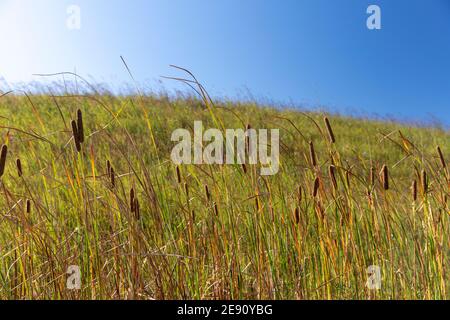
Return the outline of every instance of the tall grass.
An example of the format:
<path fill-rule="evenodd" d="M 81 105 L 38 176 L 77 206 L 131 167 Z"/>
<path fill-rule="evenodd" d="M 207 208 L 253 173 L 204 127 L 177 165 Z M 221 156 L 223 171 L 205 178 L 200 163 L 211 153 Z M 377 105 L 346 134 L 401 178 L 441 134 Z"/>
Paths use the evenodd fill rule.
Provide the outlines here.
<path fill-rule="evenodd" d="M 77 96 L 32 95 L 28 97 L 8 95 L 0 99 L 0 132 L 2 137 L 0 197 L 0 298 L 5 299 L 410 299 L 449 299 L 449 205 L 450 178 L 445 157 L 450 151 L 450 134 L 438 128 L 421 128 L 393 123 L 287 110 L 279 110 L 251 104 L 220 103 L 206 106 L 199 100 L 189 98 L 171 99 L 161 96 L 114 97 L 106 94 Z M 194 120 L 202 120 L 205 126 L 219 128 L 280 128 L 281 171 L 275 176 L 261 177 L 257 165 L 174 165 L 170 160 L 170 135 L 175 128 L 192 129 Z M 82 290 L 66 289 L 67 269 L 71 264 L 81 267 Z M 366 269 L 372 265 L 380 266 L 382 274 L 381 290 L 368 290 Z"/>

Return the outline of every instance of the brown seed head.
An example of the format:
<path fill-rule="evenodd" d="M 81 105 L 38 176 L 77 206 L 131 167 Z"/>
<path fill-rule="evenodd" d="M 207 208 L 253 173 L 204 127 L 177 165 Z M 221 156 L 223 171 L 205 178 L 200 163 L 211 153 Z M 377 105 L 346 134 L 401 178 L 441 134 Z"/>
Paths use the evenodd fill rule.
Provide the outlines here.
<path fill-rule="evenodd" d="M 72 119 L 71 123 L 72 127 L 72 131 L 74 140 L 76 146 L 77 152 L 81 152 L 81 145 L 80 143 L 78 131 L 77 124 L 74 119 L 73 121 Z"/>
<path fill-rule="evenodd" d="M 294 212 L 295 222 L 298 225 L 300 221 L 300 219 L 299 209 L 300 208 L 296 207 Z"/>
<path fill-rule="evenodd" d="M 422 170 L 422 175 L 421 179 L 423 192 L 425 195 L 428 191 L 428 179 L 427 174 L 425 170 Z"/>
<path fill-rule="evenodd" d="M 131 212 L 134 212 L 135 210 L 135 193 L 133 188 L 131 188 L 130 193 L 130 206 Z"/>
<path fill-rule="evenodd" d="M 28 215 L 31 211 L 31 202 L 28 198 L 26 201 L 26 212 Z"/>
<path fill-rule="evenodd" d="M 317 196 L 320 185 L 320 181 L 319 177 L 317 177 L 314 182 L 313 193 L 313 197 L 315 198 Z"/>
<path fill-rule="evenodd" d="M 179 166 L 176 167 L 177 180 L 180 185 L 182 181 L 181 178 L 181 174 Z"/>
<path fill-rule="evenodd" d="M 412 184 L 411 188 L 413 201 L 416 201 L 417 199 L 417 182 L 415 179 L 412 183 Z"/>
<path fill-rule="evenodd" d="M 110 177 L 111 173 L 111 165 L 109 160 L 106 161 L 107 172 L 107 176 Z"/>
<path fill-rule="evenodd" d="M 110 179 L 111 185 L 114 189 L 115 185 L 115 171 L 113 167 L 111 165 L 110 170 Z"/>
<path fill-rule="evenodd" d="M 80 143 L 83 143 L 84 141 L 84 130 L 83 121 L 82 112 L 79 108 L 77 111 L 77 129 L 78 139 Z"/>
<path fill-rule="evenodd" d="M 310 156 L 311 163 L 313 167 L 316 167 L 317 163 L 317 162 L 314 146 L 312 140 L 309 144 Z"/>
<path fill-rule="evenodd" d="M 140 204 L 138 199 L 136 197 L 135 200 L 134 206 L 135 212 L 135 216 L 137 220 L 140 220 Z"/>
<path fill-rule="evenodd" d="M 189 198 L 189 187 L 187 183 L 185 181 L 184 185 L 185 193 L 186 193 L 186 197 Z"/>
<path fill-rule="evenodd" d="M 385 165 L 383 165 L 382 170 L 382 176 L 383 186 L 384 190 L 389 190 L 389 178 L 388 167 Z"/>
<path fill-rule="evenodd" d="M 334 134 L 328 118 L 326 116 L 324 119 L 326 126 L 330 142 L 333 143 L 335 143 L 336 142 Z"/>
<path fill-rule="evenodd" d="M 8 147 L 5 145 L 3 145 L 1 149 L 0 162 L 0 177 L 3 176 L 6 164 L 6 162 Z"/>
<path fill-rule="evenodd" d="M 207 200 L 210 201 L 211 199 L 211 197 L 208 186 L 206 184 L 205 186 L 205 192 Z"/>
<path fill-rule="evenodd" d="M 301 204 L 303 193 L 302 187 L 299 185 L 298 188 L 298 201 L 299 205 Z"/>
<path fill-rule="evenodd" d="M 16 161 L 17 170 L 19 178 L 20 177 L 21 177 L 23 172 L 22 171 L 22 167 L 21 160 L 18 158 Z"/>
<path fill-rule="evenodd" d="M 336 168 L 335 166 L 331 165 L 329 167 L 329 173 L 330 179 L 332 182 L 333 187 L 336 191 L 337 187 L 337 182 L 335 174 Z"/>
<path fill-rule="evenodd" d="M 370 170 L 370 174 L 369 181 L 371 187 L 372 185 L 372 188 L 375 184 L 376 175 L 375 172 L 376 172 L 374 167 L 371 167 Z"/>
<path fill-rule="evenodd" d="M 219 214 L 219 212 L 217 204 L 215 202 L 214 206 L 214 210 L 217 217 Z"/>

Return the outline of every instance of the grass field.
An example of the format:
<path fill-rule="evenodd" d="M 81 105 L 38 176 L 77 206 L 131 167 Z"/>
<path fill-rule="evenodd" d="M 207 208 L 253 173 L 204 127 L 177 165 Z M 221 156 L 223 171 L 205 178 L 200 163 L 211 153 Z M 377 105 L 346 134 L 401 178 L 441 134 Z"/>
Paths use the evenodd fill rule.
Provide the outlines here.
<path fill-rule="evenodd" d="M 170 99 L 164 96 L 115 97 L 106 94 L 77 96 L 10 95 L 0 97 L 0 131 L 6 163 L 0 186 L 0 299 L 439 299 L 450 298 L 449 263 L 450 237 L 449 210 L 450 177 L 445 157 L 450 158 L 450 133 L 438 128 L 423 128 L 390 122 L 328 115 L 335 140 L 331 138 L 322 114 L 266 107 L 248 103 L 219 103 L 215 105 L 191 98 Z M 280 128 L 280 172 L 273 176 L 259 176 L 258 165 L 174 165 L 170 159 L 172 131 L 178 128 L 191 129 L 196 119 L 208 127 L 241 128 Z M 67 270 L 70 265 L 80 266 L 81 291 L 66 288 Z M 381 290 L 369 290 L 367 268 L 372 265 L 379 266 L 381 271 Z M 71 121 L 77 119 L 77 109 L 82 112 L 83 132 L 84 141 L 76 146 Z"/>

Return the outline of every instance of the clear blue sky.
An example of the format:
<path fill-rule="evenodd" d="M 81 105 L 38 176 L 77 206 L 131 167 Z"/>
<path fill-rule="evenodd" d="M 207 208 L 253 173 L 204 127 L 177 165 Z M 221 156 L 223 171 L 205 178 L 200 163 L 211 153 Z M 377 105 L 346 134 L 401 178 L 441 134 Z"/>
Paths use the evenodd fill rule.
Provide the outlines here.
<path fill-rule="evenodd" d="M 429 120 L 433 117 L 450 125 L 450 0 L 294 0 L 290 1 L 260 0 L 151 0 L 112 0 L 0 0 L 0 74 L 8 83 L 37 80 L 32 74 L 75 70 L 82 76 L 89 76 L 118 86 L 129 78 L 118 56 L 124 56 L 139 82 L 158 87 L 161 75 L 179 75 L 167 65 L 174 64 L 186 67 L 194 72 L 214 96 L 245 97 L 247 88 L 254 96 L 287 103 L 292 102 L 312 107 L 325 106 L 332 110 L 365 114 L 391 115 L 414 120 Z M 366 27 L 366 9 L 371 4 L 378 4 L 382 11 L 382 31 L 369 31 Z M 81 30 L 66 29 L 67 6 L 76 3 L 81 9 Z M 169 89 L 174 85 L 168 81 L 162 81 Z M 0 90 L 5 90 L 5 83 L 0 82 Z"/>

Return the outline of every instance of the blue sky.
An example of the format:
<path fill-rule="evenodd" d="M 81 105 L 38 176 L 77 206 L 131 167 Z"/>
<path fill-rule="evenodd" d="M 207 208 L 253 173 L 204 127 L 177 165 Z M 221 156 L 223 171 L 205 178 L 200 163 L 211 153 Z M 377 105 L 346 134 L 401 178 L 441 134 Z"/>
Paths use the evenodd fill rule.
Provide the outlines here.
<path fill-rule="evenodd" d="M 266 0 L 189 0 L 132 0 L 126 1 L 112 0 L 0 0 L 0 75 L 10 84 L 38 80 L 33 74 L 76 70 L 80 75 L 119 86 L 130 79 L 119 58 L 123 54 L 139 83 L 158 88 L 161 84 L 171 89 L 174 85 L 171 81 L 161 80 L 160 75 L 180 75 L 169 64 L 186 67 L 193 71 L 213 95 L 232 98 L 249 97 L 248 91 L 257 98 L 314 107 L 323 106 L 333 111 L 350 112 L 359 115 L 391 115 L 398 118 L 419 121 L 439 120 L 450 126 L 450 2 L 446 0 L 288 0 L 284 1 Z M 371 4 L 379 5 L 382 11 L 382 30 L 371 31 L 366 28 L 366 9 Z M 81 30 L 70 30 L 66 27 L 67 7 L 74 4 L 81 8 Z M 0 81 L 0 90 L 6 90 L 6 84 Z"/>

